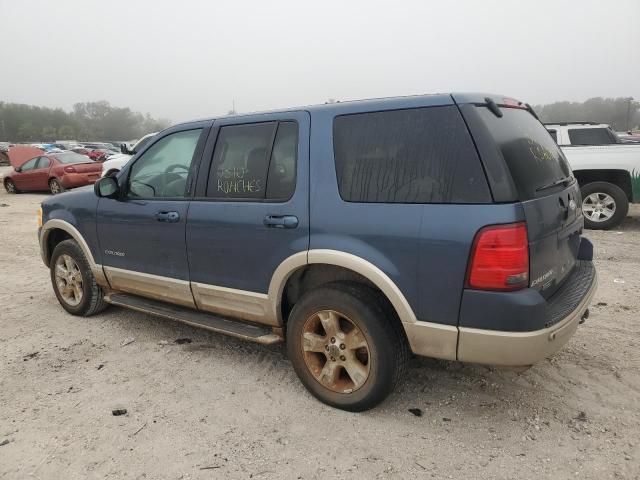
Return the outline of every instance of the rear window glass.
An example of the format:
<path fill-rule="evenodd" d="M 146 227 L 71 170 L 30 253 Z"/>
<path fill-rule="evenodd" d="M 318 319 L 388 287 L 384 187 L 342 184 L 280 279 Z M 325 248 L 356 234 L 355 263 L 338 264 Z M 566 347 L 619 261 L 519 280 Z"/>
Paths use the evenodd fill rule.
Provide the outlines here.
<path fill-rule="evenodd" d="M 571 144 L 574 145 L 603 145 L 617 143 L 607 128 L 570 128 L 568 132 Z"/>
<path fill-rule="evenodd" d="M 491 203 L 491 197 L 483 170 L 471 138 L 456 106 L 445 106 L 347 115 L 336 117 L 333 128 L 335 161 L 339 192 L 344 200 L 352 202 L 392 203 Z"/>
<path fill-rule="evenodd" d="M 502 117 L 498 117 L 485 107 L 477 107 L 479 115 L 487 126 L 501 153 L 510 172 L 519 196 L 520 200 L 528 200 L 549 193 L 538 189 L 571 175 L 571 170 L 561 150 L 544 126 L 532 115 L 528 111 L 521 109 L 501 107 Z"/>
<path fill-rule="evenodd" d="M 59 162 L 64 164 L 83 163 L 89 163 L 93 161 L 83 155 L 73 152 L 67 152 L 69 153 L 56 154 L 56 158 Z"/>

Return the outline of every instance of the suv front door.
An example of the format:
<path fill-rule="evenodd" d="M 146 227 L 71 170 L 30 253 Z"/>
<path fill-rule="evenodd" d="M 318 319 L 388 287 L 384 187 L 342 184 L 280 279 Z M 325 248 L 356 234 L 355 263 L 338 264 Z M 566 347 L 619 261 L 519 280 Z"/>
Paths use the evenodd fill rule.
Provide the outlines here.
<path fill-rule="evenodd" d="M 193 297 L 190 290 L 185 238 L 185 227 L 191 190 L 191 185 L 208 129 L 190 126 L 189 129 L 170 132 L 156 139 L 154 143 L 121 172 L 118 179 L 122 193 L 118 199 L 100 198 L 97 211 L 97 230 L 104 271 L 111 286 L 114 289 L 187 306 L 194 306 Z"/>
<path fill-rule="evenodd" d="M 278 324 L 273 305 L 269 305 L 268 294 L 270 282 L 277 267 L 286 259 L 297 253 L 305 263 L 309 240 L 308 196 L 309 180 L 309 130 L 310 120 L 308 112 L 301 111 L 216 120 L 205 150 L 194 197 L 189 209 L 186 231 L 192 292 L 199 309 L 273 325 Z"/>

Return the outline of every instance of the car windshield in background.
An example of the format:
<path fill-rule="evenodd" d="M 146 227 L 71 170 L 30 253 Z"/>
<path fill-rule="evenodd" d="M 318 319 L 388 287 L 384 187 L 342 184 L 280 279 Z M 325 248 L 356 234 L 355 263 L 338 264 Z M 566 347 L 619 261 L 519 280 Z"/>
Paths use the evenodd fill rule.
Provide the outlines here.
<path fill-rule="evenodd" d="M 518 108 L 499 107 L 504 116 L 498 117 L 486 107 L 477 107 L 479 115 L 487 126 L 500 150 L 513 179 L 521 200 L 528 200 L 545 194 L 541 189 L 571 176 L 571 170 L 562 152 L 550 134 L 538 120 L 526 110 Z"/>
<path fill-rule="evenodd" d="M 83 155 L 73 152 L 64 153 L 55 155 L 55 157 L 60 163 L 65 164 L 84 163 L 88 163 L 93 162 L 87 156 Z"/>

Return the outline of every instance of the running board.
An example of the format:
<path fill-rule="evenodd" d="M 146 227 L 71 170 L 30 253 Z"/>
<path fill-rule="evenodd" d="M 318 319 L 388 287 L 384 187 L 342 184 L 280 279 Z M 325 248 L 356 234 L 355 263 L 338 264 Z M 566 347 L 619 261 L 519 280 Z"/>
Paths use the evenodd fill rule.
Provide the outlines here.
<path fill-rule="evenodd" d="M 221 317 L 206 313 L 129 294 L 115 293 L 105 296 L 105 301 L 111 304 L 162 317 L 219 333 L 266 345 L 282 342 L 283 338 L 267 327 Z"/>

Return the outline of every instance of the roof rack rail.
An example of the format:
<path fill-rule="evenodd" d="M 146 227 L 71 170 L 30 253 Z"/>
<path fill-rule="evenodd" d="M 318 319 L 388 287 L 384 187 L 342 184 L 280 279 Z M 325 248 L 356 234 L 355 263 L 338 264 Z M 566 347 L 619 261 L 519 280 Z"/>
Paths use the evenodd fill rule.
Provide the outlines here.
<path fill-rule="evenodd" d="M 588 121 L 571 121 L 569 122 L 544 122 L 544 125 L 559 125 L 563 126 L 570 125 L 575 125 L 579 124 L 588 125 L 600 125 L 602 124 L 598 122 Z"/>

